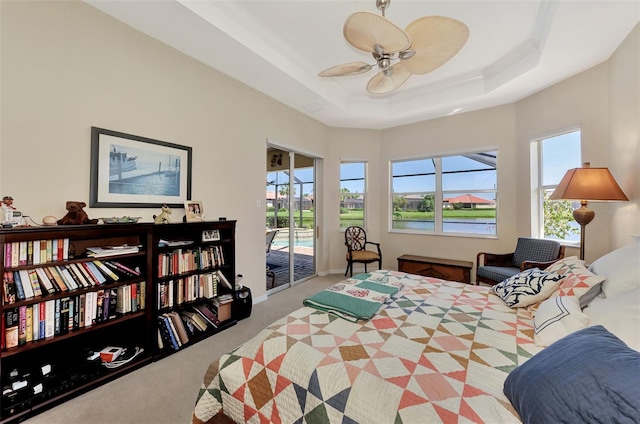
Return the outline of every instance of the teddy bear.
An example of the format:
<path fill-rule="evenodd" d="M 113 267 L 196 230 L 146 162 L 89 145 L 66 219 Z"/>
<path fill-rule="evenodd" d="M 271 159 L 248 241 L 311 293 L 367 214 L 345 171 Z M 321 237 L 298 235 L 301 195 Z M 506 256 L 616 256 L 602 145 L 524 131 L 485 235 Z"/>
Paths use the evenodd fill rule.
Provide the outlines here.
<path fill-rule="evenodd" d="M 61 219 L 56 222 L 60 225 L 66 225 L 89 224 L 96 224 L 98 221 L 98 219 L 89 219 L 88 214 L 82 209 L 87 206 L 85 202 L 73 201 L 67 201 L 66 206 L 67 214 Z"/>
<path fill-rule="evenodd" d="M 156 224 L 164 224 L 171 223 L 170 215 L 172 211 L 168 206 L 166 203 L 162 205 L 161 209 L 162 209 L 161 213 L 157 216 L 153 215 L 155 225 Z"/>

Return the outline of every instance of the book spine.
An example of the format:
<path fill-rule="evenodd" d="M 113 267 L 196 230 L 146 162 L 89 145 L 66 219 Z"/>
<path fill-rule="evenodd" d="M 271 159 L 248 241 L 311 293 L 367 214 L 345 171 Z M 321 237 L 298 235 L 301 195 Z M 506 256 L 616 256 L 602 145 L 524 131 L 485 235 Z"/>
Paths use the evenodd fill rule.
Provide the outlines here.
<path fill-rule="evenodd" d="M 18 300 L 23 300 L 26 298 L 23 286 L 21 280 L 20 275 L 18 271 L 15 271 L 13 275 L 13 279 L 15 286 Z"/>
<path fill-rule="evenodd" d="M 115 281 L 119 280 L 119 276 L 117 275 L 108 267 L 101 261 L 99 260 L 95 260 L 94 263 L 99 269 L 103 273 L 114 281 Z"/>
<path fill-rule="evenodd" d="M 39 308 L 39 338 L 42 339 L 46 337 L 46 318 L 47 320 L 46 311 L 46 302 L 41 302 L 38 304 Z"/>
<path fill-rule="evenodd" d="M 41 262 L 40 244 L 40 240 L 35 240 L 37 241 L 33 241 L 33 264 L 36 265 L 40 264 Z"/>
<path fill-rule="evenodd" d="M 27 243 L 26 241 L 23 241 L 19 242 L 19 261 L 18 263 L 20 266 L 27 265 Z"/>
<path fill-rule="evenodd" d="M 25 299 L 29 299 L 34 297 L 34 293 L 33 288 L 31 284 L 31 280 L 29 274 L 27 270 L 21 270 L 19 271 L 20 279 L 25 295 Z"/>
<path fill-rule="evenodd" d="M 48 262 L 52 262 L 53 260 L 53 241 L 51 240 L 46 240 L 46 261 Z"/>
<path fill-rule="evenodd" d="M 28 305 L 26 308 L 26 341 L 27 343 L 33 341 L 33 305 Z"/>
<path fill-rule="evenodd" d="M 27 244 L 27 265 L 32 265 L 33 263 L 33 241 L 28 241 Z"/>
<path fill-rule="evenodd" d="M 19 318 L 18 331 L 18 345 L 22 345 L 26 344 L 26 310 L 27 308 L 25 304 L 19 307 L 19 312 L 18 320 Z"/>
<path fill-rule="evenodd" d="M 55 336 L 55 300 L 47 300 L 45 306 L 45 337 L 48 338 Z"/>
<path fill-rule="evenodd" d="M 39 331 L 40 327 L 39 323 L 40 321 L 39 316 L 40 308 L 40 304 L 38 303 L 39 304 L 34 304 L 32 308 L 32 315 L 31 319 L 32 325 L 32 337 L 34 341 L 36 341 L 40 339 Z"/>
<path fill-rule="evenodd" d="M 12 249 L 12 244 L 10 243 L 5 243 L 4 246 L 4 266 L 5 268 L 13 266 L 11 258 L 12 258 L 11 247 Z"/>
<path fill-rule="evenodd" d="M 69 250 L 70 242 L 69 238 L 64 238 L 63 241 L 63 253 L 62 251 L 63 256 L 63 260 L 68 260 L 69 258 Z"/>
<path fill-rule="evenodd" d="M 12 242 L 12 249 L 11 247 L 12 252 L 11 267 L 15 267 L 19 266 L 20 248 L 20 243 L 18 242 Z"/>
<path fill-rule="evenodd" d="M 3 297 L 4 305 L 11 304 L 16 302 L 16 289 L 15 284 L 13 280 L 13 273 L 9 271 L 3 272 L 3 282 L 4 288 Z"/>
<path fill-rule="evenodd" d="M 12 308 L 4 311 L 4 344 L 7 349 L 13 348 L 18 346 L 19 342 L 19 315 L 18 308 Z"/>
<path fill-rule="evenodd" d="M 59 298 L 54 300 L 54 335 L 59 335 L 61 332 L 61 298 L 60 300 Z"/>
<path fill-rule="evenodd" d="M 31 285 L 35 296 L 37 297 L 42 295 L 41 285 L 36 271 L 35 269 L 30 269 L 28 273 L 30 280 Z"/>
<path fill-rule="evenodd" d="M 52 241 L 51 239 L 51 249 L 52 261 L 54 261 L 54 262 L 58 261 L 58 241 L 57 239 L 53 239 Z"/>

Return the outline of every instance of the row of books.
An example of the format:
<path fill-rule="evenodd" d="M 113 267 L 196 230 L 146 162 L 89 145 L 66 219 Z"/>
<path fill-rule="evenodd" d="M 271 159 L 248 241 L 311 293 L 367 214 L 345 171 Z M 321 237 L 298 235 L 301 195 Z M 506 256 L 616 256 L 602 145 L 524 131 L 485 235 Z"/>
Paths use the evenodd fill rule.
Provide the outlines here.
<path fill-rule="evenodd" d="M 141 274 L 139 267 L 132 268 L 118 261 L 105 261 L 95 260 L 90 262 L 71 263 L 63 265 L 47 266 L 15 271 L 5 271 L 3 275 L 4 293 L 4 305 L 14 303 L 18 300 L 24 300 L 49 294 L 65 292 L 81 288 L 87 288 L 117 281 L 123 278 L 138 278 Z"/>
<path fill-rule="evenodd" d="M 194 301 L 200 298 L 212 298 L 217 296 L 218 291 L 217 289 L 219 281 L 218 271 L 209 273 L 192 275 L 182 278 L 163 281 L 157 283 L 157 306 L 159 310 L 172 307 L 187 302 Z"/>
<path fill-rule="evenodd" d="M 12 242 L 4 244 L 4 266 L 5 268 L 29 265 L 35 265 L 58 261 L 69 260 L 69 255 L 70 243 L 68 238 L 61 238 L 61 239 L 27 241 Z"/>
<path fill-rule="evenodd" d="M 18 307 L 5 309 L 2 319 L 2 348 L 12 348 L 31 342 L 60 335 L 101 322 L 110 320 L 131 312 L 135 312 L 145 308 L 145 283 L 136 283 L 109 289 L 103 289 L 78 295 L 59 298 L 44 301 L 31 305 L 23 305 Z"/>
<path fill-rule="evenodd" d="M 206 330 L 218 328 L 221 322 L 218 318 L 217 309 L 211 302 L 202 302 L 178 311 L 173 311 L 158 315 L 158 345 L 161 350 L 166 346 L 173 350 L 178 350 L 194 336 Z"/>
<path fill-rule="evenodd" d="M 225 260 L 222 246 L 215 245 L 207 248 L 189 249 L 190 250 L 177 249 L 171 252 L 165 253 L 158 255 L 158 277 L 162 278 L 173 275 L 177 275 L 193 271 L 210 269 L 223 266 L 225 264 Z"/>

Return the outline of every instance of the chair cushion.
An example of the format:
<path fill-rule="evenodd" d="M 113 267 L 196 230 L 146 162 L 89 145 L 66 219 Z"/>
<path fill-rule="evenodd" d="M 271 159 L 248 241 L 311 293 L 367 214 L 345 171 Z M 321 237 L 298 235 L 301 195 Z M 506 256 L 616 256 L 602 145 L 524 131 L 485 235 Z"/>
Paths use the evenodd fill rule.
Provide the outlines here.
<path fill-rule="evenodd" d="M 497 283 L 502 281 L 520 272 L 520 269 L 516 267 L 508 267 L 486 266 L 482 266 L 478 268 L 477 273 L 478 276 L 487 278 L 492 280 Z"/>
<path fill-rule="evenodd" d="M 549 240 L 532 238 L 519 238 L 517 244 L 513 257 L 512 265 L 519 268 L 523 261 L 548 262 L 558 258 L 559 251 L 561 246 L 559 242 L 553 240 Z"/>
<path fill-rule="evenodd" d="M 370 251 L 366 250 L 362 250 L 360 251 L 352 251 L 351 254 L 351 259 L 354 261 L 371 261 L 380 260 L 379 255 L 375 252 Z M 349 259 L 349 255 L 347 252 L 347 260 Z"/>

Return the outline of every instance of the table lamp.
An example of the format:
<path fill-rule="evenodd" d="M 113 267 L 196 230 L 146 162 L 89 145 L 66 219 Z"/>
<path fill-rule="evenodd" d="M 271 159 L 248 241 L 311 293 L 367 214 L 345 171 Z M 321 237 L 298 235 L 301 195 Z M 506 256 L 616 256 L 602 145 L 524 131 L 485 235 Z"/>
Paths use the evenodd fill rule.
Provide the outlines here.
<path fill-rule="evenodd" d="M 554 191 L 549 198 L 551 200 L 580 200 L 581 207 L 573 211 L 573 217 L 580 226 L 581 230 L 580 237 L 580 259 L 584 261 L 585 241 L 585 226 L 595 217 L 595 212 L 587 207 L 588 200 L 603 201 L 628 201 L 627 197 L 621 189 L 607 168 L 591 168 L 589 162 L 585 162 L 582 168 L 576 168 L 568 170 Z"/>

